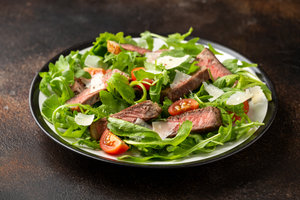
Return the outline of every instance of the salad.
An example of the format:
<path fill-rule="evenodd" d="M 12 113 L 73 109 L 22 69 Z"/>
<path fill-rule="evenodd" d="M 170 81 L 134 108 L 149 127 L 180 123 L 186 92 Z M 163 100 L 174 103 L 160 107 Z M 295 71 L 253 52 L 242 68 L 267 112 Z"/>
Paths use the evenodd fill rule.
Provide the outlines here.
<path fill-rule="evenodd" d="M 71 138 L 75 146 L 102 151 L 110 155 L 116 155 L 118 159 L 137 162 L 162 161 L 184 158 L 201 153 L 209 153 L 215 151 L 217 147 L 238 140 L 253 130 L 264 124 L 249 117 L 255 106 L 272 100 L 272 95 L 267 86 L 247 69 L 258 65 L 234 59 L 227 59 L 222 62 L 218 60 L 217 56 L 222 54 L 213 48 L 211 44 L 204 45 L 197 43 L 200 38 L 185 39 L 193 32 L 191 27 L 186 34 L 173 33 L 166 37 L 147 31 L 140 34 L 140 38 L 133 38 L 121 32 L 114 34 L 106 32 L 99 35 L 91 48 L 80 51 L 73 51 L 67 56 L 60 56 L 56 63 L 49 63 L 49 71 L 39 73 L 42 78 L 39 87 L 45 98 L 41 106 L 41 113 L 46 120 L 53 125 L 55 132 L 64 138 Z M 157 40 L 162 44 L 157 48 Z"/>

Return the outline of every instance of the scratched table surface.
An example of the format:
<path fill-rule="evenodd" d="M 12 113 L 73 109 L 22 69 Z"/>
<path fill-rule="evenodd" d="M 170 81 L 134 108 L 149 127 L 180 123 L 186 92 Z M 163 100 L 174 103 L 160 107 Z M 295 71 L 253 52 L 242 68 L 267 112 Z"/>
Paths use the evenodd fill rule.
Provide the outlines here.
<path fill-rule="evenodd" d="M 128 0 L 104 1 L 86 0 L 52 1 L 46 0 L 11 1 L 0 0 L 0 199 L 271 199 L 300 199 L 300 80 L 300 2 L 273 0 L 266 1 L 206 0 L 167 0 L 163 1 L 153 0 L 142 1 Z M 264 70 L 275 85 L 279 101 L 278 113 L 273 124 L 263 137 L 246 149 L 228 158 L 209 164 L 197 167 L 178 169 L 146 169 L 118 166 L 97 161 L 72 152 L 58 144 L 44 134 L 34 121 L 29 109 L 28 98 L 31 81 L 39 69 L 50 59 L 61 51 L 74 45 L 97 37 L 100 32 L 113 32 L 138 33 L 147 30 L 164 35 L 174 32 L 186 32 L 190 26 L 195 29 L 192 35 L 219 43 L 235 50 L 257 63 Z"/>

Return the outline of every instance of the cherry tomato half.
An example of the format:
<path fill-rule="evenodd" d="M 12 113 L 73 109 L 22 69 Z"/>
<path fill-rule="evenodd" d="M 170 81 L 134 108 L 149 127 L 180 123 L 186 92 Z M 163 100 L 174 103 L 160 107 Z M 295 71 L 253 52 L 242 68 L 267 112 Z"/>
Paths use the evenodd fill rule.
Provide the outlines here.
<path fill-rule="evenodd" d="M 149 84 L 145 83 L 141 83 L 145 86 L 146 90 L 149 90 L 150 88 L 150 83 L 151 85 L 154 81 L 151 79 L 146 78 L 142 80 L 145 82 L 148 82 Z M 135 71 L 144 70 L 146 69 L 143 67 L 136 67 L 138 68 L 134 68 L 131 72 L 131 77 L 133 81 L 137 80 L 134 74 Z M 137 86 L 139 89 L 143 89 L 141 87 Z"/>
<path fill-rule="evenodd" d="M 106 72 L 106 70 L 102 68 L 95 68 L 91 67 L 88 67 L 84 68 L 84 71 L 88 72 L 91 76 L 96 75 L 94 74 L 100 73 L 105 74 Z"/>
<path fill-rule="evenodd" d="M 198 102 L 196 100 L 192 99 L 182 99 L 175 102 L 170 106 L 168 110 L 169 114 L 175 116 L 173 115 L 178 115 L 187 111 L 197 109 L 199 106 Z"/>
<path fill-rule="evenodd" d="M 115 155 L 124 153 L 125 152 L 129 149 L 128 145 L 117 136 L 115 135 L 107 129 L 103 132 L 103 133 L 100 140 L 100 146 L 102 150 L 109 154 Z"/>
<path fill-rule="evenodd" d="M 242 104 L 244 104 L 244 111 L 246 115 L 249 111 L 249 105 L 248 101 L 246 101 Z M 238 120 L 241 120 L 241 117 L 236 115 L 235 113 L 233 117 L 234 118 L 232 118 L 234 122 Z M 230 114 L 233 112 L 229 112 Z"/>

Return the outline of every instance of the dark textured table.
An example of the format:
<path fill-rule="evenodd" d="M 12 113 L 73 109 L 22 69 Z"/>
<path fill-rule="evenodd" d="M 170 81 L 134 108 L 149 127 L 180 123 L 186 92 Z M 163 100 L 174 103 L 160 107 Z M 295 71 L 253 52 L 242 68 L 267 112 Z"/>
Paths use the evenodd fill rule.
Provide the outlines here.
<path fill-rule="evenodd" d="M 0 7 L 0 199 L 271 199 L 300 199 L 300 83 L 300 1 L 290 1 L 271 0 L 267 1 L 203 0 L 171 0 L 161 1 L 156 0 L 140 1 L 129 0 L 107 1 L 84 0 L 62 1 L 30 0 L 26 1 L 0 0 Z M 273 124 L 263 137 L 246 149 L 232 156 L 217 162 L 197 167 L 167 170 L 131 168 L 114 165 L 92 160 L 70 151 L 56 143 L 43 133 L 35 123 L 28 107 L 28 95 L 31 81 L 36 73 L 48 60 L 61 51 L 75 44 L 95 38 L 101 32 L 107 31 L 112 32 L 138 33 L 145 30 L 163 34 L 174 32 L 186 32 L 190 26 L 194 27 L 193 35 L 220 43 L 237 51 L 254 61 L 266 72 L 275 85 L 279 100 L 279 108 L 277 116 Z"/>

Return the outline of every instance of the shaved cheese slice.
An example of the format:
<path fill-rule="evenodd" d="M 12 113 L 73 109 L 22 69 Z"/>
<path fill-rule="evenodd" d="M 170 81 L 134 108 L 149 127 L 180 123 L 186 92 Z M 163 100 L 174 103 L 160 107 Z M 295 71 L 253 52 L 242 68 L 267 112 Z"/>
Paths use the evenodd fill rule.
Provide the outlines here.
<path fill-rule="evenodd" d="M 261 88 L 262 87 L 256 86 L 249 88 L 250 93 L 254 96 L 252 98 L 252 103 L 254 104 L 267 101 L 267 99 Z"/>
<path fill-rule="evenodd" d="M 148 62 L 154 64 L 156 59 L 161 55 L 161 52 L 148 52 L 150 53 L 146 53 L 145 56 L 147 57 L 146 62 Z"/>
<path fill-rule="evenodd" d="M 186 55 L 182 57 L 178 57 L 166 56 L 160 57 L 156 60 L 157 62 L 157 64 L 162 64 L 166 69 L 170 69 L 174 68 L 178 66 L 184 62 L 189 58 L 189 55 Z"/>
<path fill-rule="evenodd" d="M 252 99 L 249 102 L 249 110 L 248 114 L 247 114 L 252 121 L 256 121 L 263 122 L 264 119 L 266 115 L 268 108 L 268 101 L 265 95 L 262 90 L 259 86 L 255 86 L 251 88 L 249 88 L 249 90 L 253 95 Z"/>
<path fill-rule="evenodd" d="M 89 67 L 99 67 L 98 61 L 99 63 L 100 59 L 98 56 L 91 55 L 88 55 L 85 60 L 84 65 L 88 66 Z"/>
<path fill-rule="evenodd" d="M 90 115 L 82 114 L 83 113 L 78 113 L 75 117 L 75 121 L 78 125 L 87 126 L 91 125 L 94 119 L 94 114 Z"/>
<path fill-rule="evenodd" d="M 152 126 L 147 123 L 143 120 L 139 118 L 137 118 L 135 122 L 134 123 L 134 124 L 142 126 L 149 129 L 152 129 Z"/>
<path fill-rule="evenodd" d="M 89 84 L 87 84 L 87 87 L 91 89 L 92 92 L 105 89 L 105 84 L 103 79 L 104 75 L 105 74 L 99 73 L 95 74 L 91 79 L 91 80 Z"/>
<path fill-rule="evenodd" d="M 173 88 L 180 83 L 187 80 L 191 78 L 191 76 L 181 72 L 177 70 L 175 70 L 176 74 L 174 79 L 172 83 L 171 85 L 170 83 L 170 88 Z"/>
<path fill-rule="evenodd" d="M 237 105 L 242 103 L 253 97 L 253 94 L 248 90 L 250 89 L 246 89 L 245 92 L 239 91 L 236 92 L 230 96 L 227 100 L 226 104 L 229 105 Z"/>
<path fill-rule="evenodd" d="M 152 122 L 153 131 L 157 132 L 161 138 L 161 139 L 165 139 L 166 138 L 173 133 L 175 128 L 178 124 L 178 122 L 169 122 L 163 121 L 160 121 L 156 122 Z"/>
<path fill-rule="evenodd" d="M 207 84 L 206 82 L 201 83 L 204 85 L 204 89 L 208 92 L 210 96 L 214 96 L 208 100 L 211 101 L 211 102 L 215 100 L 223 94 L 224 94 L 224 91 L 215 86 L 211 84 Z"/>
<path fill-rule="evenodd" d="M 248 88 L 244 91 L 246 92 L 238 91 L 229 97 L 226 103 L 228 105 L 237 105 L 242 103 L 250 99 L 251 99 L 252 103 L 254 104 L 266 101 L 267 100 L 264 93 L 263 92 L 259 86 L 253 86 L 255 87 Z"/>

